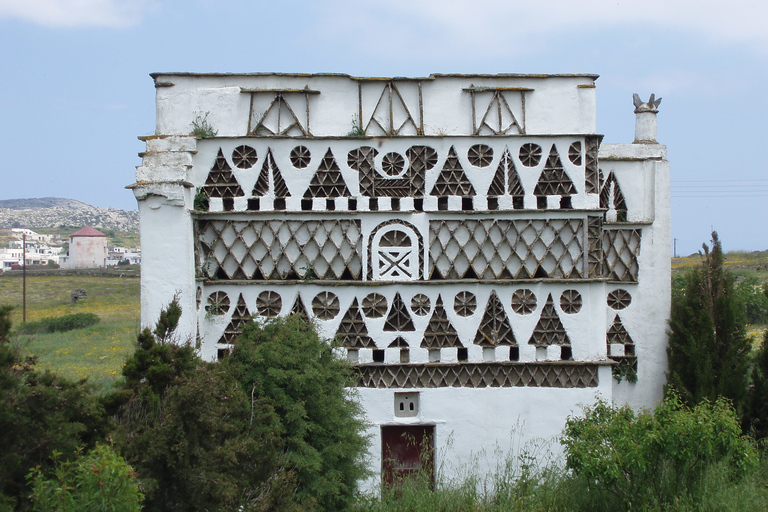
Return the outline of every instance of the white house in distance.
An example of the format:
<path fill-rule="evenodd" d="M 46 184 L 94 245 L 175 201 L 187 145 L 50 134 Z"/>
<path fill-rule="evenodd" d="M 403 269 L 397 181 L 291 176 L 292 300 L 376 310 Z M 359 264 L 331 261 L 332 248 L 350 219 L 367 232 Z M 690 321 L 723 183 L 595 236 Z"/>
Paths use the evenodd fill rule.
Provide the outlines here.
<path fill-rule="evenodd" d="M 69 254 L 65 262 L 62 262 L 62 267 L 73 269 L 98 268 L 105 268 L 107 265 L 107 236 L 99 231 L 91 227 L 86 227 L 70 235 L 69 250 Z"/>
<path fill-rule="evenodd" d="M 339 337 L 358 374 L 356 387 L 370 426 L 372 470 L 377 474 L 368 485 L 419 465 L 403 434 L 431 444 L 448 474 L 485 450 L 508 447 L 513 428 L 523 440 L 560 434 L 567 416 L 598 397 L 638 407 L 652 407 L 660 400 L 667 367 L 665 330 L 670 308 L 670 237 L 669 170 L 665 147 L 655 142 L 658 101 L 635 98 L 636 134 L 633 144 L 603 144 L 596 125 L 596 75 L 434 75 L 416 78 L 363 78 L 337 74 L 218 74 L 156 73 L 156 135 L 145 137 L 147 148 L 133 186 L 141 217 L 142 275 L 142 324 L 149 326 L 178 292 L 183 310 L 179 333 L 200 342 L 202 354 L 209 359 L 226 356 L 245 322 L 298 312 L 313 318 L 324 336 Z M 201 140 L 188 134 L 205 120 L 217 134 Z M 194 210 L 195 193 L 211 198 L 208 211 Z"/>

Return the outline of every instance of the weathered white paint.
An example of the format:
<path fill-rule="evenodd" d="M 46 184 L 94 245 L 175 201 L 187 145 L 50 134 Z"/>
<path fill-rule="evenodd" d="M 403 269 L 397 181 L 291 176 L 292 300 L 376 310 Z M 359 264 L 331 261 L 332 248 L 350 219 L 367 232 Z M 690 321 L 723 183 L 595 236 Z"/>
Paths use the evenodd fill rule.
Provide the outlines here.
<path fill-rule="evenodd" d="M 599 397 L 638 407 L 651 407 L 659 401 L 666 367 L 666 325 L 670 304 L 670 249 L 669 171 L 665 147 L 655 143 L 655 111 L 647 121 L 638 116 L 639 138 L 632 144 L 602 144 L 598 161 L 604 180 L 613 172 L 627 205 L 626 221 L 619 222 L 614 208 L 601 208 L 599 193 L 587 192 L 586 144 L 596 136 L 594 75 L 436 75 L 420 79 L 360 79 L 345 75 L 231 74 L 154 73 L 157 88 L 157 130 L 154 136 L 144 138 L 148 147 L 132 187 L 139 203 L 142 234 L 142 325 L 152 326 L 162 306 L 178 294 L 184 311 L 178 332 L 186 339 L 199 339 L 202 357 L 213 360 L 225 345 L 217 343 L 228 328 L 240 295 L 251 314 L 256 314 L 259 294 L 272 291 L 281 297 L 280 315 L 288 314 L 298 296 L 311 314 L 313 298 L 329 291 L 338 298 L 338 313 L 327 319 L 314 318 L 321 334 L 333 338 L 352 304 L 375 292 L 387 300 L 387 313 L 380 317 L 363 316 L 365 326 L 385 361 L 376 364 L 372 347 L 349 351 L 349 359 L 362 368 L 400 364 L 400 349 L 388 346 L 399 337 L 408 345 L 409 365 L 462 364 L 457 347 L 435 350 L 420 346 L 438 298 L 467 353 L 467 363 L 557 364 L 562 354 L 559 346 L 537 347 L 529 342 L 551 293 L 554 309 L 570 340 L 573 362 L 599 365 L 597 386 L 582 388 L 519 387 L 357 388 L 370 428 L 372 470 L 381 468 L 380 426 L 396 424 L 435 424 L 438 462 L 451 472 L 498 447 L 507 449 L 514 428 L 518 441 L 557 436 L 567 416 Z M 429 280 L 432 265 L 430 222 L 449 221 L 567 223 L 579 226 L 563 257 L 562 249 L 531 248 L 540 258 L 578 258 L 585 273 L 591 252 L 588 219 L 604 218 L 600 232 L 641 233 L 637 282 L 612 282 L 605 277 Z M 361 278 L 357 280 L 298 279 L 286 280 L 233 280 L 209 276 L 219 268 L 210 253 L 206 258 L 197 232 L 206 222 L 286 221 L 313 222 L 359 221 Z M 424 197 L 378 197 L 375 207 L 361 191 L 361 173 L 350 165 L 349 152 L 362 147 L 376 148 L 375 168 L 380 170 L 385 154 L 398 153 L 408 163 L 408 148 L 424 145 L 436 150 L 437 164 L 425 173 Z M 397 281 L 368 267 L 377 262 L 376 248 L 392 221 L 398 222 L 410 239 L 421 239 L 418 255 L 408 255 L 408 268 L 419 267 L 419 275 Z M 468 88 L 500 89 L 519 126 L 500 136 L 484 130 L 473 136 L 472 100 Z M 509 363 L 509 347 L 483 347 L 473 343 L 492 292 L 498 296 L 519 348 L 518 363 Z M 638 383 L 613 380 L 605 337 L 617 313 L 633 342 L 638 360 Z M 275 97 L 275 92 L 251 94 L 251 90 L 283 90 L 296 118 L 312 136 L 266 136 L 266 132 L 248 133 Z M 194 191 L 204 186 L 220 151 L 244 194 L 227 202 L 212 196 L 208 213 L 193 212 Z M 471 211 L 464 211 L 466 198 L 448 195 L 445 210 L 430 193 L 452 148 L 475 191 Z M 350 193 L 350 198 L 303 200 L 305 192 L 329 148 Z M 563 169 L 575 186 L 570 208 L 557 196 L 538 198 L 533 194 L 552 146 L 557 150 Z M 517 209 L 509 193 L 497 197 L 498 209 L 490 209 L 487 192 L 506 149 L 510 152 L 524 190 L 523 209 Z M 272 176 L 257 210 L 249 209 L 250 194 L 262 171 L 269 151 L 290 193 L 283 210 L 275 210 L 275 184 Z M 414 329 L 401 332 L 384 330 L 396 293 L 404 301 Z M 395 392 L 419 392 L 419 413 L 411 418 L 394 415 Z M 511 307 L 514 292 L 528 289 L 537 299 L 532 312 L 521 315 Z M 398 136 L 388 136 L 369 119 L 376 108 L 378 121 L 388 128 L 387 84 L 393 84 L 393 124 Z M 217 137 L 202 140 L 189 136 L 194 119 L 205 114 Z M 452 303 L 459 292 L 472 292 L 478 306 L 469 316 L 460 316 Z M 232 158 L 235 148 L 246 145 L 256 151 L 257 161 L 251 168 L 238 168 Z M 541 162 L 531 167 L 523 166 L 519 149 L 528 142 L 542 146 Z M 468 152 L 479 143 L 493 148 L 493 156 L 486 167 L 473 166 Z M 607 306 L 606 296 L 618 288 L 630 292 L 631 304 L 616 312 Z M 206 311 L 206 300 L 219 291 L 227 295 L 230 305 L 219 315 Z M 581 310 L 567 314 L 559 300 L 568 289 L 581 294 Z M 476 92 L 474 127 L 480 126 L 491 92 Z M 293 166 L 290 152 L 301 144 L 312 154 L 305 169 Z M 428 312 L 420 316 L 409 307 L 416 294 L 425 294 L 431 302 Z M 347 137 L 353 123 L 361 123 L 371 137 Z M 247 252 L 236 242 L 228 256 L 240 262 Z M 580 160 L 568 158 L 572 143 L 581 144 Z M 283 106 L 281 122 L 293 119 Z M 625 347 L 616 345 L 614 355 L 621 355 Z M 408 121 L 400 97 L 414 122 Z M 376 476 L 365 485 L 375 488 Z"/>

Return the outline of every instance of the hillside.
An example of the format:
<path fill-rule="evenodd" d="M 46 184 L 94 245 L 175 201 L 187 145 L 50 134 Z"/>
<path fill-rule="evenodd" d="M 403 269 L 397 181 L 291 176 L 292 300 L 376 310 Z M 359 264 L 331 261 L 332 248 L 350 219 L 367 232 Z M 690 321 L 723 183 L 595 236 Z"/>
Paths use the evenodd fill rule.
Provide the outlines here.
<path fill-rule="evenodd" d="M 25 227 L 33 229 L 37 228 L 65 226 L 91 226 L 98 229 L 108 229 L 137 232 L 139 228 L 139 216 L 138 211 L 130 211 L 113 208 L 100 208 L 72 199 L 46 197 L 48 198 L 35 198 L 0 200 L 0 228 Z"/>

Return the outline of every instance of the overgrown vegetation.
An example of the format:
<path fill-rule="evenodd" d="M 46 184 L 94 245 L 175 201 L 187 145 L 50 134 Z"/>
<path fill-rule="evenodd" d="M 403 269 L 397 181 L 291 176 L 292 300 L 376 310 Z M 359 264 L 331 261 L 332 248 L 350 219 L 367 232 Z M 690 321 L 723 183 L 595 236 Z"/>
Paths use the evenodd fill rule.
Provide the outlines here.
<path fill-rule="evenodd" d="M 0 448 L 0 511 L 3 504 L 18 510 L 28 510 L 30 505 L 26 497 L 29 491 L 26 480 L 29 469 L 39 467 L 44 473 L 55 467 L 50 457 L 55 450 L 65 458 L 76 457 L 78 449 L 91 446 L 103 436 L 106 429 L 106 417 L 91 388 L 85 381 L 70 381 L 48 371 L 41 372 L 34 369 L 35 359 L 22 356 L 18 348 L 12 345 L 9 336 L 11 327 L 9 306 L 0 306 Z"/>
<path fill-rule="evenodd" d="M 494 473 L 471 473 L 460 481 L 446 481 L 439 476 L 435 485 L 429 475 L 417 474 L 398 487 L 383 491 L 380 499 L 374 496 L 362 497 L 354 510 L 370 512 L 431 510 L 464 512 L 527 511 L 668 511 L 719 510 L 764 511 L 768 505 L 768 463 L 759 461 L 754 443 L 742 435 L 735 412 L 725 399 L 688 408 L 676 397 L 670 396 L 653 412 L 635 413 L 626 407 L 617 408 L 601 402 L 584 409 L 583 414 L 569 419 L 561 439 L 565 452 L 565 464 L 538 455 L 537 446 L 525 447 L 517 453 L 506 454 Z"/>
<path fill-rule="evenodd" d="M 198 113 L 192 122 L 192 135 L 198 138 L 211 138 L 217 135 L 218 131 L 214 129 L 208 120 L 209 112 Z"/>
<path fill-rule="evenodd" d="M 34 334 L 60 332 L 65 332 L 77 329 L 81 329 L 98 323 L 100 319 L 97 314 L 89 313 L 76 313 L 59 317 L 47 317 L 35 322 L 22 323 L 18 330 L 18 334 Z"/>
<path fill-rule="evenodd" d="M 145 511 L 186 510 L 341 510 L 354 498 L 357 480 L 363 475 L 362 455 L 366 446 L 356 404 L 347 396 L 348 369 L 305 319 L 292 317 L 247 326 L 231 356 L 223 363 L 208 363 L 199 358 L 189 343 L 180 343 L 173 334 L 181 313 L 176 299 L 162 312 L 156 330 L 142 330 L 135 355 L 125 364 L 123 388 L 106 398 L 107 408 L 116 420 L 117 428 L 113 436 L 128 461 L 137 469 L 146 496 Z"/>
<path fill-rule="evenodd" d="M 686 273 L 684 286 L 673 293 L 670 322 L 668 354 L 669 360 L 668 387 L 675 390 L 686 403 L 694 405 L 706 400 L 713 402 L 721 396 L 731 400 L 739 415 L 743 415 L 746 401 L 749 373 L 749 354 L 751 346 L 744 330 L 744 315 L 735 293 L 733 276 L 724 269 L 722 248 L 716 232 L 712 232 L 711 248 L 703 244 L 704 256 L 702 266 Z"/>
<path fill-rule="evenodd" d="M 108 445 L 100 444 L 86 454 L 78 453 L 76 459 L 62 461 L 59 452 L 53 452 L 54 469 L 51 476 L 46 476 L 40 468 L 33 468 L 28 476 L 32 484 L 32 495 L 33 509 L 37 512 L 87 512 L 98 511 L 125 512 L 140 512 L 143 495 L 139 492 L 137 475 L 130 466 Z"/>

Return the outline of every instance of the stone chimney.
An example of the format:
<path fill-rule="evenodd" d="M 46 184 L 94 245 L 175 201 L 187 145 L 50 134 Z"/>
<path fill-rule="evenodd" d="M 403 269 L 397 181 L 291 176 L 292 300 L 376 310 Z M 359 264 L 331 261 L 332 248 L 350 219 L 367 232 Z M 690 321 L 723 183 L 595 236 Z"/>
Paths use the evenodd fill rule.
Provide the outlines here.
<path fill-rule="evenodd" d="M 657 128 L 657 119 L 658 107 L 662 98 L 655 99 L 655 95 L 652 93 L 649 100 L 644 103 L 636 92 L 633 96 L 633 100 L 635 107 L 634 113 L 636 114 L 635 137 L 634 144 L 657 144 L 656 138 Z"/>

